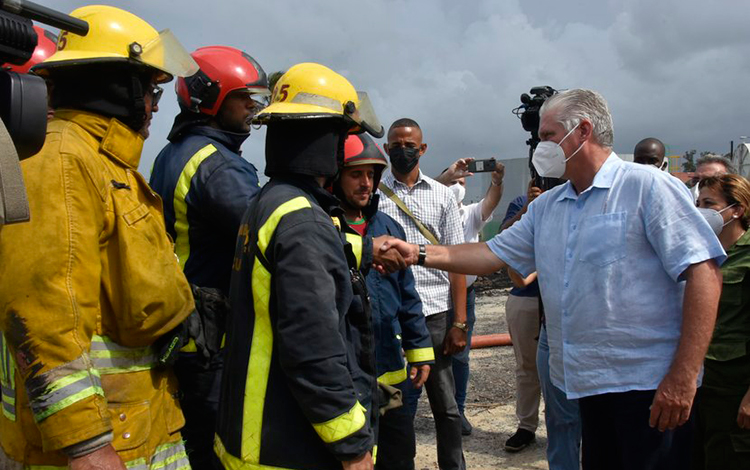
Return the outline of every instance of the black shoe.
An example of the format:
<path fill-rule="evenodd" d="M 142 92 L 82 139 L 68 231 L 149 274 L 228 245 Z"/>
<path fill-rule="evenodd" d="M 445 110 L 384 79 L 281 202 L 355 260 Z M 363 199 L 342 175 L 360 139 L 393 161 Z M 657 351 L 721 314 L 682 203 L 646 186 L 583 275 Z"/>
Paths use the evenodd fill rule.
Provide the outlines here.
<path fill-rule="evenodd" d="M 505 444 L 505 450 L 512 453 L 520 451 L 527 447 L 530 443 L 534 441 L 535 437 L 535 433 L 524 429 L 519 428 L 516 433 L 507 440 Z"/>
<path fill-rule="evenodd" d="M 461 434 L 464 436 L 468 436 L 472 434 L 473 427 L 469 421 L 467 419 L 463 413 L 461 413 Z"/>

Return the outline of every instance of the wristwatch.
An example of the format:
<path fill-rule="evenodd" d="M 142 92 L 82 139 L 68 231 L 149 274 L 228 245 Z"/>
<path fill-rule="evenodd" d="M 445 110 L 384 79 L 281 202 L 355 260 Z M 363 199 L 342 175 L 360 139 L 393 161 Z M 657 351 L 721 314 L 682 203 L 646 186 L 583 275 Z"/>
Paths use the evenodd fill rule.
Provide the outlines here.
<path fill-rule="evenodd" d="M 419 246 L 419 250 L 417 262 L 416 264 L 420 266 L 423 266 L 425 262 L 426 258 L 426 249 L 424 244 L 420 244 Z"/>
<path fill-rule="evenodd" d="M 468 326 L 466 323 L 454 322 L 451 326 L 459 329 L 465 332 L 468 332 Z"/>

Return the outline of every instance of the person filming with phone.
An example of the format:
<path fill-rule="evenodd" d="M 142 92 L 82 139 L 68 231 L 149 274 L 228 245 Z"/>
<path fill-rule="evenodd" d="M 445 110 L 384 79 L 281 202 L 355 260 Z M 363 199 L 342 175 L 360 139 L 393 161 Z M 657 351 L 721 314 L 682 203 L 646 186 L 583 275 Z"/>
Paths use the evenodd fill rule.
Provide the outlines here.
<path fill-rule="evenodd" d="M 486 223 L 492 220 L 492 215 L 502 197 L 503 189 L 504 166 L 494 159 L 484 160 L 476 160 L 472 158 L 461 158 L 454 162 L 437 177 L 437 181 L 449 187 L 455 196 L 464 229 L 465 242 L 469 243 L 479 241 L 479 236 Z M 466 418 L 464 411 L 470 371 L 469 366 L 469 355 L 473 328 L 475 321 L 475 293 L 473 283 L 477 276 L 467 276 L 467 345 L 464 350 L 452 356 L 452 365 L 455 384 L 455 396 L 461 419 L 461 430 L 463 435 L 470 435 L 472 431 L 472 426 Z M 485 197 L 477 203 L 463 204 L 466 193 L 466 178 L 473 176 L 475 172 L 491 172 L 491 181 Z"/>

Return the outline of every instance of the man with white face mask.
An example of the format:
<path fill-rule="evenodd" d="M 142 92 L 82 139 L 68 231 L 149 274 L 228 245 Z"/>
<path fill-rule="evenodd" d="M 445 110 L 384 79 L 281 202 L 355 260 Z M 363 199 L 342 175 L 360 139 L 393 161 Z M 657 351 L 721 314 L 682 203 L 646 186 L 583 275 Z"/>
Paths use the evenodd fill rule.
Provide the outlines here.
<path fill-rule="evenodd" d="M 466 178 L 474 175 L 468 171 L 468 165 L 475 159 L 471 158 L 462 158 L 455 162 L 435 179 L 450 188 L 456 199 L 464 230 L 465 242 L 470 243 L 479 241 L 479 236 L 486 223 L 492 220 L 492 214 L 502 198 L 503 188 L 504 166 L 497 161 L 495 170 L 491 174 L 491 183 L 484 198 L 478 203 L 463 204 L 466 193 Z M 470 435 L 472 431 L 472 426 L 466 417 L 464 412 L 470 371 L 469 366 L 469 359 L 473 329 L 475 321 L 475 293 L 473 284 L 477 277 L 472 275 L 466 277 L 467 293 L 467 345 L 464 350 L 452 356 L 456 401 L 461 417 L 461 429 L 462 435 Z"/>
<path fill-rule="evenodd" d="M 625 162 L 612 152 L 613 136 L 612 121 L 607 104 L 598 92 L 576 89 L 557 94 L 546 101 L 541 110 L 540 141 L 532 160 L 541 177 L 567 178 L 568 182 L 542 193 L 529 207 L 525 216 L 487 243 L 452 246 L 418 246 L 395 240 L 385 243 L 384 250 L 395 245 L 407 261 L 454 272 L 486 274 L 508 266 L 525 277 L 537 270 L 546 315 L 551 381 L 571 399 L 579 399 L 582 422 L 583 469 L 675 470 L 689 468 L 691 440 L 690 412 L 715 321 L 722 280 L 719 265 L 727 256 L 707 223 L 697 210 L 687 188 L 676 179 L 652 167 Z"/>

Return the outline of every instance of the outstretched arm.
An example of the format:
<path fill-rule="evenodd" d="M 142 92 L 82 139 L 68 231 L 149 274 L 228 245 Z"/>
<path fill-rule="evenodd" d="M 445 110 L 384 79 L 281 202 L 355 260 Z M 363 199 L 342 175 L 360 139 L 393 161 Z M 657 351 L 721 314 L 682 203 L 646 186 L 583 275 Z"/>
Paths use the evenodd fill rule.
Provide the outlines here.
<path fill-rule="evenodd" d="M 496 256 L 488 247 L 485 242 L 446 246 L 438 245 L 425 245 L 426 254 L 424 266 L 461 274 L 488 275 L 507 266 L 505 262 Z M 391 247 L 397 249 L 407 263 L 411 265 L 416 264 L 419 258 L 419 245 L 411 244 L 398 239 L 390 239 L 379 248 L 384 251 Z"/>

